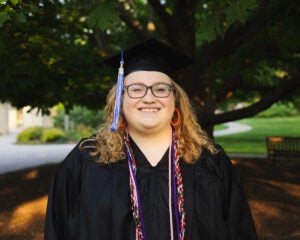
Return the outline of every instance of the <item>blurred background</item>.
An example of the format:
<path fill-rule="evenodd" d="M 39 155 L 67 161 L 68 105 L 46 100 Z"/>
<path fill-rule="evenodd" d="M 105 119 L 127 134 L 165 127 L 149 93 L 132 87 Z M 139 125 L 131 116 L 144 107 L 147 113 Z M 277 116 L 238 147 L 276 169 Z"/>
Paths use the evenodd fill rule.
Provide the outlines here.
<path fill-rule="evenodd" d="M 264 240 L 300 239 L 300 94 L 300 26 L 300 2 L 296 0 L 285 1 L 249 0 L 172 0 L 94 0 L 0 0 L 0 202 L 0 239 L 43 239 L 43 228 L 47 194 L 52 176 L 57 166 L 80 139 L 95 134 L 102 121 L 106 95 L 117 79 L 117 67 L 112 70 L 102 63 L 105 59 L 149 38 L 156 38 L 194 59 L 194 63 L 176 75 L 177 81 L 187 92 L 193 104 L 200 124 L 215 141 L 223 146 L 241 175 L 254 217 L 259 237 Z"/>

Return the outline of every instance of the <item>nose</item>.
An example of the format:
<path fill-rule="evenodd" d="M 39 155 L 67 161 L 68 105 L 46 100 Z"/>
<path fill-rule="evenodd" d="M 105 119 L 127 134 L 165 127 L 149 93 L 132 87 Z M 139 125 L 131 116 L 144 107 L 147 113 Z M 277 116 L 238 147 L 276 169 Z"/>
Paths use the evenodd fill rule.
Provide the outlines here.
<path fill-rule="evenodd" d="M 145 96 L 143 98 L 144 101 L 151 101 L 151 102 L 155 100 L 156 97 L 152 94 L 152 92 L 150 88 L 147 88 Z"/>

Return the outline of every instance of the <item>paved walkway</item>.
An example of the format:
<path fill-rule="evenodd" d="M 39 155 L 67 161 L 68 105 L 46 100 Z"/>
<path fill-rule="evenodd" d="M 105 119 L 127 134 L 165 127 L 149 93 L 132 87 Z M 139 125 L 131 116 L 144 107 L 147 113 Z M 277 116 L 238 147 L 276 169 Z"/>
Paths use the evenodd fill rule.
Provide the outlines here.
<path fill-rule="evenodd" d="M 63 144 L 27 145 L 15 144 L 16 140 L 16 136 L 19 130 L 12 130 L 9 134 L 0 136 L 0 174 L 13 171 L 44 164 L 58 162 L 62 161 L 68 153 L 76 144 Z"/>
<path fill-rule="evenodd" d="M 252 127 L 248 125 L 240 123 L 230 122 L 224 124 L 227 128 L 223 130 L 219 130 L 214 132 L 213 135 L 216 136 L 220 136 L 232 134 L 244 132 L 252 130 Z"/>
<path fill-rule="evenodd" d="M 12 130 L 9 134 L 0 136 L 0 174 L 22 169 L 32 167 L 49 163 L 54 163 L 62 161 L 75 145 L 76 144 L 64 144 L 26 145 L 16 144 L 16 136 L 19 131 L 18 129 L 16 130 Z M 247 125 L 238 123 L 226 123 L 227 129 L 223 130 L 215 131 L 213 136 L 218 136 L 231 134 L 243 132 L 251 130 L 251 127 Z"/>

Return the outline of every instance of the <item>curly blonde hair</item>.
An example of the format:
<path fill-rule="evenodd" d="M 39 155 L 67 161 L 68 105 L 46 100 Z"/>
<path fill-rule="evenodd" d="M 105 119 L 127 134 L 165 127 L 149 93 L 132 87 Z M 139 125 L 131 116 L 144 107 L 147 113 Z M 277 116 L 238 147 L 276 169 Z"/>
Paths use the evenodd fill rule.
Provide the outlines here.
<path fill-rule="evenodd" d="M 186 93 L 177 83 L 172 80 L 172 83 L 174 87 L 175 101 L 175 107 L 179 110 L 181 117 L 180 124 L 174 128 L 177 137 L 179 141 L 178 147 L 178 151 L 180 155 L 186 163 L 192 163 L 198 160 L 203 150 L 206 149 L 213 154 L 217 152 L 211 140 L 197 122 L 197 118 Z M 81 143 L 80 148 L 95 148 L 95 151 L 90 154 L 93 156 L 99 156 L 98 162 L 107 164 L 116 162 L 126 158 L 126 154 L 124 150 L 124 144 L 123 137 L 125 133 L 125 128 L 120 126 L 113 132 L 109 129 L 113 119 L 114 104 L 116 92 L 116 85 L 114 85 L 107 96 L 107 104 L 105 108 L 105 115 L 104 124 L 101 125 L 99 130 L 96 136 L 85 140 Z M 85 143 L 89 141 L 94 141 L 96 142 L 95 146 L 86 146 Z M 124 116 L 120 114 L 119 124 L 125 122 Z"/>

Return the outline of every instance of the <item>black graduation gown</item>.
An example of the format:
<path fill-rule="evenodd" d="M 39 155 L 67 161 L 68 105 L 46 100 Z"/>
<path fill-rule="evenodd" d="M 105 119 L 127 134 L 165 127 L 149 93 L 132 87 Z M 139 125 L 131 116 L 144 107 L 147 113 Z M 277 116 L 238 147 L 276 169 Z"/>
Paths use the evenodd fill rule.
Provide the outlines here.
<path fill-rule="evenodd" d="M 129 173 L 126 159 L 109 165 L 99 164 L 89 154 L 91 150 L 87 149 L 80 151 L 77 145 L 60 165 L 53 179 L 49 193 L 45 227 L 45 240 L 108 240 L 135 239 L 135 231 L 129 197 Z M 183 175 L 186 217 L 186 239 L 200 240 L 253 240 L 257 239 L 254 225 L 249 206 L 239 179 L 231 162 L 220 147 L 220 152 L 213 157 L 208 151 L 204 151 L 199 161 L 194 164 L 186 164 L 181 161 L 181 170 Z M 168 150 L 156 167 L 152 167 L 136 144 L 132 141 L 132 146 L 136 157 L 137 165 L 137 179 L 143 211 L 143 216 L 148 240 L 165 240 L 170 239 L 168 201 Z"/>

